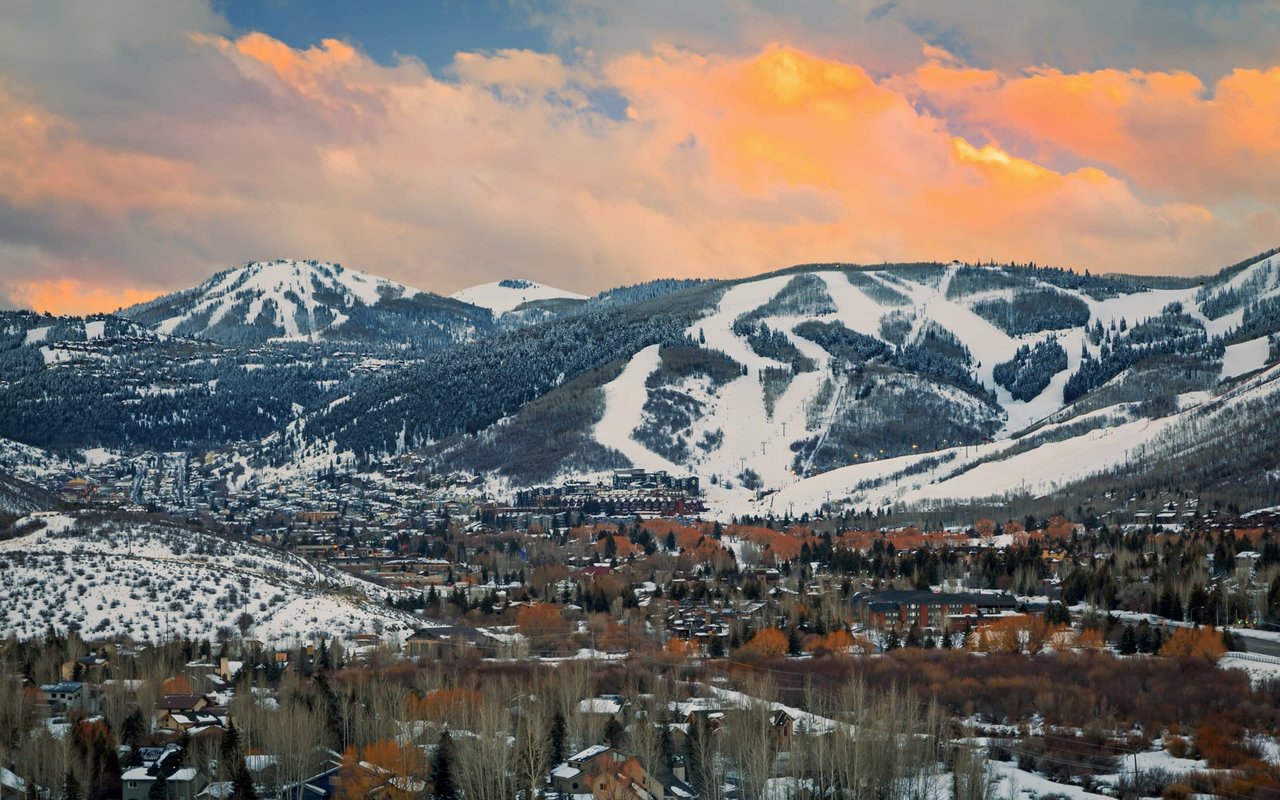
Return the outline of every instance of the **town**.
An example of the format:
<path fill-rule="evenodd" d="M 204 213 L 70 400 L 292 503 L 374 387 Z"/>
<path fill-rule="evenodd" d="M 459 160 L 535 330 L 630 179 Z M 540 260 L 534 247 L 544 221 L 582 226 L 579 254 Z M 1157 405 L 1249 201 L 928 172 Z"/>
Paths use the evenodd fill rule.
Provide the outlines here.
<path fill-rule="evenodd" d="M 1269 792 L 1275 769 L 1248 754 L 1266 744 L 1247 732 L 1274 724 L 1280 639 L 1266 628 L 1280 617 L 1280 515 L 1211 518 L 1170 533 L 1151 524 L 1109 529 L 1066 519 L 976 520 L 964 530 L 873 529 L 866 519 L 775 519 L 725 524 L 656 513 L 589 513 L 577 498 L 697 490 L 633 471 L 616 473 L 612 484 L 527 492 L 510 505 L 424 500 L 414 513 L 380 514 L 387 501 L 371 493 L 337 502 L 318 479 L 309 506 L 275 505 L 269 492 L 211 501 L 175 469 L 147 503 L 174 503 L 170 511 L 102 507 L 137 476 L 103 474 L 61 487 L 66 505 L 15 522 L 15 534 L 64 519 L 182 517 L 194 532 L 301 556 L 385 588 L 385 604 L 420 620 L 402 631 L 258 638 L 252 623 L 198 637 L 138 641 L 51 626 L 43 637 L 4 641 L 4 729 L 28 732 L 2 745 L 6 797 L 573 797 L 726 798 L 820 797 L 850 779 L 882 786 L 882 796 L 909 798 L 945 777 L 955 797 L 988 797 L 1035 774 L 1049 775 L 1066 789 L 1121 795 L 1219 790 L 1230 776 Z M 1123 699 L 1100 678 L 1064 677 L 1074 669 L 1146 687 Z M 1056 694 L 1038 688 L 1043 670 L 1064 676 Z"/>

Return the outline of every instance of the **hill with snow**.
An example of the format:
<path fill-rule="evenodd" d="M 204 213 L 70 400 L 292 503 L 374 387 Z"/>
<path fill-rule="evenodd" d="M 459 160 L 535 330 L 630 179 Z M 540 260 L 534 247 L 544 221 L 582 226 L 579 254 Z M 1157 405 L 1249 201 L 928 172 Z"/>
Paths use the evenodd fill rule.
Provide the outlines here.
<path fill-rule="evenodd" d="M 441 467 L 494 475 L 494 489 L 599 475 L 610 467 L 633 466 L 700 475 L 710 494 L 730 506 L 815 508 L 830 499 L 879 504 L 937 502 L 1023 491 L 1048 491 L 1120 464 L 1161 431 L 1209 415 L 1227 425 L 1231 387 L 1275 363 L 1280 322 L 1280 256 L 1268 254 L 1203 281 L 1096 276 L 1032 267 L 923 264 L 868 268 L 818 264 L 735 282 L 700 286 L 617 312 L 595 311 L 598 327 L 563 320 L 527 333 L 519 351 L 545 356 L 570 341 L 594 338 L 591 358 L 569 348 L 563 358 L 505 358 L 507 348 L 491 340 L 483 354 L 454 350 L 413 376 L 420 385 L 457 370 L 489 386 L 486 359 L 503 365 L 506 392 L 528 388 L 524 401 L 497 405 L 455 386 L 453 417 L 438 414 L 442 406 L 391 379 L 372 396 L 398 398 L 371 417 L 360 397 L 344 405 L 341 421 L 321 415 L 315 427 L 357 449 L 383 447 L 381 430 L 409 431 L 424 421 L 435 433 L 421 439 Z M 1026 453 L 1036 444 L 1058 443 L 1049 469 L 1032 471 L 1026 456 L 1009 464 L 1016 483 L 969 479 L 910 494 L 903 487 Z M 1085 453 L 1067 461 L 1061 454 L 1074 447 Z"/>
<path fill-rule="evenodd" d="M 161 334 L 198 337 L 226 344 L 243 344 L 275 340 L 313 342 L 412 338 L 446 344 L 471 338 L 489 322 L 483 311 L 467 304 L 422 291 L 332 263 L 309 260 L 280 260 L 249 263 L 217 274 L 193 288 L 126 309 L 121 314 Z"/>
<path fill-rule="evenodd" d="M 24 518 L 14 526 L 20 535 L 0 543 L 0 629 L 22 638 L 42 636 L 50 625 L 60 630 L 78 629 L 85 638 L 129 637 L 137 641 L 156 641 L 171 637 L 214 638 L 220 628 L 243 628 L 245 635 L 270 643 L 285 644 L 318 631 L 341 637 L 378 630 L 402 638 L 424 623 L 381 602 L 387 590 L 331 568 L 249 542 L 223 538 L 211 533 L 154 520 L 116 519 L 101 515 L 54 514 Z"/>
<path fill-rule="evenodd" d="M 548 301 L 565 301 L 586 302 L 586 296 L 559 289 L 532 281 L 520 279 L 505 279 L 500 281 L 479 285 L 462 290 L 451 295 L 453 299 L 490 310 L 495 317 L 500 317 L 527 304 L 539 304 Z"/>

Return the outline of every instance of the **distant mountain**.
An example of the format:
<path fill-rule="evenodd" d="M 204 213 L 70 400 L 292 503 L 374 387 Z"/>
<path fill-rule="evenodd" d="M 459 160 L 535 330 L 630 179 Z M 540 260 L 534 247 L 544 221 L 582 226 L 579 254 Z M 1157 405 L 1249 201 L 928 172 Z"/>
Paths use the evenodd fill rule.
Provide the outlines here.
<path fill-rule="evenodd" d="M 456 300 L 489 310 L 496 319 L 513 312 L 517 314 L 539 309 L 547 309 L 557 316 L 561 311 L 586 303 L 587 297 L 524 279 L 506 279 L 501 281 L 470 287 L 450 296 Z"/>
<path fill-rule="evenodd" d="M 195 287 L 123 310 L 120 315 L 134 320 L 159 334 L 197 337 L 228 345 L 244 345 L 276 340 L 297 342 L 355 341 L 391 344 L 412 340 L 421 345 L 443 346 L 484 334 L 492 325 L 491 315 L 484 309 L 330 263 L 316 261 L 278 260 L 252 263 L 217 274 Z"/>
<path fill-rule="evenodd" d="M 811 264 L 728 282 L 656 281 L 585 297 L 523 280 L 499 282 L 443 298 L 315 261 L 253 264 L 115 317 L 60 318 L 0 311 L 0 436 L 58 451 L 87 448 L 182 450 L 251 442 L 263 468 L 333 462 L 375 466 L 384 457 L 416 450 L 437 470 L 479 473 L 494 490 L 584 476 L 627 465 L 699 474 L 710 493 L 728 503 L 811 504 L 817 498 L 883 504 L 914 496 L 922 503 L 1011 491 L 1008 482 L 955 480 L 984 464 L 1015 463 L 1020 487 L 1050 492 L 1091 479 L 1093 455 L 1079 463 L 1054 447 L 1091 454 L 1112 428 L 1141 432 L 1119 451 L 1154 453 L 1156 431 L 1212 449 L 1213 457 L 1196 468 L 1206 482 L 1252 481 L 1223 461 L 1223 431 L 1243 431 L 1280 397 L 1280 255 L 1272 251 L 1200 279 L 1099 275 L 1013 264 Z M 1261 464 L 1280 437 L 1268 423 L 1248 440 L 1265 455 L 1239 462 Z M 1116 470 L 1114 439 L 1096 451 L 1099 469 Z"/>
<path fill-rule="evenodd" d="M 576 316 L 433 354 L 414 367 L 371 381 L 339 404 L 309 415 L 282 452 L 330 447 L 369 458 L 407 448 L 422 448 L 441 470 L 462 470 L 495 477 L 508 487 L 585 476 L 626 465 L 695 473 L 724 497 L 827 497 L 803 490 L 834 470 L 874 462 L 922 476 L 978 458 L 999 460 L 1033 445 L 1092 436 L 1106 427 L 1167 419 L 1214 400 L 1243 378 L 1275 364 L 1280 346 L 1280 256 L 1265 254 L 1205 280 L 1100 276 L 1018 265 L 911 264 L 864 267 L 836 264 L 807 265 L 740 281 L 693 286 L 617 308 L 593 300 Z M 842 495 L 884 502 L 904 478 L 864 469 Z M 1089 470 L 1064 468 L 1045 477 L 1041 485 L 1081 480 Z M 1269 393 L 1280 384 L 1266 379 L 1252 391 Z"/>

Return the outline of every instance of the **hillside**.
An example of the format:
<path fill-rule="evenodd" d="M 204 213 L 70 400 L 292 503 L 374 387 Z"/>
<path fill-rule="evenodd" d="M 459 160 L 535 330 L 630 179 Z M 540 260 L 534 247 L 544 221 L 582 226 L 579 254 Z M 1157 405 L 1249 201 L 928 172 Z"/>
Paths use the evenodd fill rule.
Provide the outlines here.
<path fill-rule="evenodd" d="M 1204 282 L 1086 275 L 1021 266 L 901 265 L 872 268 L 814 264 L 737 282 L 699 287 L 629 309 L 633 314 L 678 308 L 685 326 L 654 341 L 609 334 L 625 327 L 603 323 L 604 352 L 592 362 L 553 359 L 541 369 L 507 368 L 500 380 L 519 386 L 560 370 L 561 382 L 544 390 L 529 386 L 527 405 L 494 407 L 479 415 L 441 418 L 439 406 L 394 376 L 378 387 L 375 397 L 395 399 L 370 416 L 366 399 L 355 395 L 342 404 L 342 418 L 359 422 L 334 428 L 331 414 L 307 421 L 308 431 L 336 431 L 340 449 L 376 451 L 392 429 L 413 431 L 423 412 L 436 418 L 426 448 L 443 468 L 497 474 L 505 486 L 598 474 L 601 469 L 627 465 L 697 474 L 730 504 L 789 487 L 800 487 L 830 470 L 902 457 L 952 461 L 958 449 L 974 453 L 1050 423 L 1090 430 L 1124 420 L 1163 419 L 1218 386 L 1276 361 L 1270 335 L 1279 329 L 1280 259 L 1265 255 Z M 563 333 L 563 322 L 524 331 L 519 350 L 546 355 Z M 500 379 L 484 364 L 466 362 L 453 350 L 432 369 L 443 375 L 463 368 L 483 386 Z M 493 339 L 486 354 L 495 364 L 538 364 Z M 420 385 L 436 375 L 419 371 Z"/>
<path fill-rule="evenodd" d="M 472 338 L 492 323 L 486 310 L 328 262 L 289 260 L 251 263 L 217 274 L 195 287 L 123 310 L 120 314 L 158 333 L 202 338 L 228 345 L 256 344 L 272 340 L 299 341 L 415 341 L 420 345 L 441 346 Z"/>
<path fill-rule="evenodd" d="M 366 343 L 328 339 L 357 320 L 426 295 L 374 278 L 314 262 L 273 262 L 224 273 L 193 289 L 116 317 L 52 318 L 17 311 L 5 314 L 0 435 L 56 451 L 100 447 L 172 451 L 247 445 L 225 459 L 227 468 L 314 471 L 335 463 L 375 471 L 387 458 L 417 452 L 432 471 L 477 474 L 496 493 L 634 466 L 698 475 L 715 508 L 812 509 L 830 500 L 856 505 L 935 504 L 1024 492 L 1052 492 L 1127 463 L 1111 456 L 1154 444 L 1144 436 L 1208 415 L 1215 423 L 1187 423 L 1207 444 L 1262 407 L 1234 405 L 1236 387 L 1277 361 L 1280 320 L 1280 255 L 1265 253 L 1202 279 L 1082 274 L 1027 265 L 891 264 L 872 267 L 819 263 L 729 282 L 659 281 L 607 291 L 589 299 L 526 281 L 505 281 L 460 293 L 478 305 L 438 297 L 477 323 L 448 335 L 373 327 Z M 297 326 L 256 345 L 241 342 L 248 307 L 272 319 L 288 300 Z M 958 479 L 983 467 L 1006 470 L 1000 481 Z M 205 338 L 226 320 L 240 320 L 226 343 Z M 1062 451 L 1041 471 L 1027 458 Z M 1122 445 L 1134 425 L 1145 433 Z"/>
<path fill-rule="evenodd" d="M 23 638 L 40 636 L 51 626 L 64 631 L 75 627 L 87 638 L 126 636 L 138 641 L 156 641 L 182 635 L 194 639 L 215 638 L 220 629 L 235 630 L 268 643 L 286 643 L 317 630 L 341 637 L 378 631 L 403 637 L 422 621 L 383 605 L 386 590 L 327 567 L 245 541 L 235 541 L 177 524 L 119 516 L 58 514 L 21 520 L 14 527 L 21 534 L 0 544 L 0 629 Z"/>
<path fill-rule="evenodd" d="M 506 279 L 468 288 L 451 295 L 452 299 L 489 310 L 493 317 L 509 325 L 528 324 L 572 312 L 588 300 L 585 296 L 522 279 Z"/>

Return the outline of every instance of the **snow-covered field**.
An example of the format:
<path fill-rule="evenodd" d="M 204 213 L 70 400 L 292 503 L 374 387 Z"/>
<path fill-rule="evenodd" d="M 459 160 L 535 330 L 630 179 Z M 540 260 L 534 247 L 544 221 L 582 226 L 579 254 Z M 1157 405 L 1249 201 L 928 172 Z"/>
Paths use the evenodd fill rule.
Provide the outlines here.
<path fill-rule="evenodd" d="M 40 526 L 37 530 L 0 544 L 0 635 L 42 636 L 50 625 L 62 630 L 76 625 L 86 638 L 122 635 L 145 641 L 178 635 L 211 639 L 220 627 L 236 630 L 243 614 L 250 616 L 244 635 L 268 642 L 287 642 L 319 630 L 338 637 L 375 632 L 402 639 L 425 622 L 381 604 L 387 590 L 342 572 L 247 542 L 231 541 L 197 531 L 161 523 L 131 521 L 127 523 L 59 514 L 19 520 L 18 528 Z"/>

